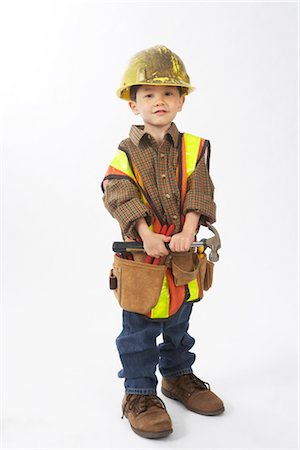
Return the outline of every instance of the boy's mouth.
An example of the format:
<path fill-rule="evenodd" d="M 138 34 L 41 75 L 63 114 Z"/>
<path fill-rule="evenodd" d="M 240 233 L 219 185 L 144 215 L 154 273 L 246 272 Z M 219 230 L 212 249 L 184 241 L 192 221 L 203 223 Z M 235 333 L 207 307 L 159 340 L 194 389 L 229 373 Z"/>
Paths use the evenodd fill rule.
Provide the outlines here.
<path fill-rule="evenodd" d="M 167 113 L 167 111 L 162 109 L 160 110 L 158 110 L 153 113 L 155 114 L 162 114 Z"/>

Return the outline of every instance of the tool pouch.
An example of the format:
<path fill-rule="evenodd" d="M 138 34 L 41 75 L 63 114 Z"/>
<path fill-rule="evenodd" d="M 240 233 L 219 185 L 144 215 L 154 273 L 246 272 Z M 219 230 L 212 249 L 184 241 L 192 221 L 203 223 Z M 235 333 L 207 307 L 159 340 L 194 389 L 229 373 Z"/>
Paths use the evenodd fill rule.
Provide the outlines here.
<path fill-rule="evenodd" d="M 147 264 L 140 262 L 123 259 L 115 254 L 114 257 L 113 269 L 111 271 L 110 280 L 110 284 L 119 303 L 122 308 L 127 311 L 143 314 L 147 314 L 157 303 L 159 298 L 166 270 L 166 265 L 157 265 Z M 111 281 L 112 277 L 115 281 Z"/>
<path fill-rule="evenodd" d="M 213 278 L 214 263 L 211 263 L 213 262 L 207 260 L 206 270 L 205 274 L 204 283 L 204 290 L 207 290 L 212 286 Z"/>
<path fill-rule="evenodd" d="M 208 261 L 205 253 L 202 253 L 202 254 L 198 256 L 199 261 L 198 276 L 198 281 L 200 293 L 200 297 L 203 296 L 203 290 L 207 291 L 212 285 L 213 279 L 214 262 L 213 264 L 209 259 Z M 202 290 L 202 295 L 201 293 Z"/>
<path fill-rule="evenodd" d="M 177 253 L 173 252 L 172 255 L 172 272 L 174 277 L 174 281 L 176 286 L 180 286 L 184 285 L 197 278 L 199 267 L 199 260 L 198 255 L 194 252 L 183 252 Z"/>

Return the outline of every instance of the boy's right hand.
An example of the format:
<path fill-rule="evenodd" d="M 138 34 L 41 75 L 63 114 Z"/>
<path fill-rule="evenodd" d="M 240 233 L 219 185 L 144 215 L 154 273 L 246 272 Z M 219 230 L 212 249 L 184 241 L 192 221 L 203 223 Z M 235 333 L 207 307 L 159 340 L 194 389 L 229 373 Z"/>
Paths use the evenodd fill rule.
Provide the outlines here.
<path fill-rule="evenodd" d="M 149 230 L 147 234 L 143 236 L 143 243 L 144 249 L 147 254 L 148 255 L 152 257 L 157 258 L 168 255 L 169 253 L 168 249 L 166 248 L 165 243 L 166 243 L 170 242 L 171 238 L 170 236 L 166 236 L 161 234 L 155 233 Z"/>

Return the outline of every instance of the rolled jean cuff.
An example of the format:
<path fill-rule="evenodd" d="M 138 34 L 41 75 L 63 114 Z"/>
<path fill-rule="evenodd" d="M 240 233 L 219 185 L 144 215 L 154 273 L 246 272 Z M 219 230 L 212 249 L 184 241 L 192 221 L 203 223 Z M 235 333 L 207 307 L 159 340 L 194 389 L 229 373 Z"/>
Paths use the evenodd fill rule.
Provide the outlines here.
<path fill-rule="evenodd" d="M 156 395 L 156 389 L 146 388 L 131 388 L 129 387 L 125 389 L 126 394 L 144 395 Z"/>
<path fill-rule="evenodd" d="M 190 368 L 185 368 L 187 369 L 182 369 L 175 371 L 177 372 L 172 372 L 165 374 L 167 373 L 162 373 L 163 378 L 171 378 L 176 377 L 187 374 L 193 373 L 193 370 Z"/>

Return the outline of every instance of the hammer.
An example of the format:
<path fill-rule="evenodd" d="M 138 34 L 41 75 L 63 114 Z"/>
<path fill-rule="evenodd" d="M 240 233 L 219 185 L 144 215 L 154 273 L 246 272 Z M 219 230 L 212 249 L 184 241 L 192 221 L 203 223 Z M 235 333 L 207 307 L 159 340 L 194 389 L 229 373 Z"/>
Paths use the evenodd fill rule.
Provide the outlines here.
<path fill-rule="evenodd" d="M 204 251 L 207 247 L 211 249 L 211 251 L 209 255 L 209 260 L 213 262 L 217 262 L 219 260 L 219 256 L 218 251 L 221 247 L 221 242 L 219 234 L 215 227 L 211 225 L 207 220 L 206 222 L 207 226 L 214 234 L 214 236 L 208 239 L 201 239 L 200 244 L 204 245 Z M 197 243 L 193 243 L 192 245 L 193 247 L 193 244 L 198 244 L 198 241 Z"/>
<path fill-rule="evenodd" d="M 209 222 L 206 222 L 207 226 L 214 234 L 214 236 L 208 239 L 204 238 L 199 241 L 193 242 L 190 246 L 196 248 L 200 247 L 204 247 L 204 252 L 207 247 L 211 249 L 209 256 L 209 260 L 216 263 L 219 259 L 218 251 L 221 247 L 221 242 L 219 234 L 216 229 L 216 228 L 212 226 Z M 134 241 L 129 242 L 125 242 L 121 241 L 122 242 L 113 242 L 113 251 L 119 253 L 129 252 L 132 250 L 138 250 L 143 251 L 143 243 Z M 167 242 L 165 246 L 169 249 Z"/>

